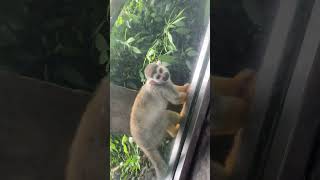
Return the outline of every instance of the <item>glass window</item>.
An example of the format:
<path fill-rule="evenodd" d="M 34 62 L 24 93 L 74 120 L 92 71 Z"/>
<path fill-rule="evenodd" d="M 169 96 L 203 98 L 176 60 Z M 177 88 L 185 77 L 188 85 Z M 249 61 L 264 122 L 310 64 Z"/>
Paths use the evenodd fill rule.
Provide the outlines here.
<path fill-rule="evenodd" d="M 296 64 L 310 14 L 310 10 L 313 3 L 309 2 L 303 3 L 299 1 L 259 1 L 251 0 L 233 1 L 218 1 L 212 5 L 214 39 L 213 52 L 213 72 L 211 78 L 213 87 L 211 96 L 214 103 L 212 114 L 212 141 L 213 145 L 211 157 L 213 162 L 212 169 L 213 176 L 219 179 L 233 177 L 240 180 L 255 179 L 264 179 L 265 163 L 269 161 L 269 152 L 275 130 L 278 126 L 279 118 L 292 74 Z"/>
<path fill-rule="evenodd" d="M 206 69 L 210 69 L 208 45 L 209 47 L 209 0 L 195 1 L 178 1 L 167 0 L 163 1 L 147 0 L 128 0 L 120 4 L 111 4 L 110 65 L 111 95 L 111 123 L 110 156 L 111 178 L 115 179 L 119 178 L 130 179 L 144 178 L 150 179 L 156 175 L 154 168 L 159 172 L 161 179 L 175 172 L 187 131 L 185 127 L 191 116 L 198 97 Z M 180 86 L 179 96 L 189 87 L 185 104 L 181 99 L 178 103 L 173 98 L 166 106 L 169 99 L 166 95 L 153 93 L 144 87 L 151 86 L 164 89 L 160 91 L 171 93 L 168 83 L 162 76 L 168 69 L 172 83 Z M 142 87 L 144 91 L 138 96 L 143 98 L 143 102 L 137 97 L 136 104 L 145 103 L 149 106 L 138 105 L 132 110 L 133 104 L 138 92 Z M 174 119 L 181 111 L 185 115 L 169 125 L 166 121 Z M 145 69 L 152 66 L 157 68 L 148 70 L 152 75 L 146 77 Z M 152 113 L 161 110 L 159 116 Z M 143 114 L 136 116 L 136 110 Z M 121 10 L 111 9 L 121 6 Z M 174 86 L 174 92 L 179 88 Z M 165 113 L 170 110 L 169 116 Z M 190 86 L 184 86 L 187 82 Z M 134 115 L 135 121 L 131 120 Z M 136 124 L 141 121 L 145 123 Z M 205 36 L 207 33 L 207 41 Z"/>

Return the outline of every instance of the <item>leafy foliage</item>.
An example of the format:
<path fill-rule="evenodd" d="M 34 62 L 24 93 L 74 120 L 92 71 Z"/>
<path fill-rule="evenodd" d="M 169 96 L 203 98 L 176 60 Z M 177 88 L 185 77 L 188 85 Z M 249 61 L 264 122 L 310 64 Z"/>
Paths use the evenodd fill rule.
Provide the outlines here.
<path fill-rule="evenodd" d="M 110 177 L 111 175 L 112 179 L 116 176 L 120 176 L 120 179 L 133 179 L 137 177 L 141 176 L 143 167 L 145 168 L 149 168 L 150 164 L 147 159 L 143 156 L 143 154 L 136 144 L 133 142 L 132 137 L 129 137 L 125 135 L 111 135 L 110 140 L 110 155 L 111 159 L 110 163 L 110 167 L 113 167 L 110 172 Z"/>
<path fill-rule="evenodd" d="M 107 4 L 104 2 L 96 0 L 88 1 L 83 0 L 75 1 L 49 0 L 44 3 L 40 0 L 24 1 L 16 0 L 0 2 L 1 11 L 0 26 L 0 70 L 13 71 L 23 75 L 55 83 L 64 86 L 89 90 L 93 90 L 98 82 L 106 73 L 105 68 L 109 61 L 108 40 L 101 40 L 109 36 L 107 20 L 108 21 L 106 8 Z"/>
<path fill-rule="evenodd" d="M 180 83 L 184 83 L 189 80 L 190 74 L 195 58 L 198 54 L 198 46 L 201 39 L 199 31 L 201 24 L 193 15 L 199 8 L 199 3 L 187 1 L 169 0 L 160 1 L 150 0 L 129 0 L 118 17 L 111 32 L 110 45 L 110 70 L 111 80 L 115 83 L 122 86 L 137 89 L 142 85 L 145 80 L 143 70 L 146 65 L 157 60 L 160 60 L 171 64 L 170 69 L 173 75 L 173 81 Z"/>

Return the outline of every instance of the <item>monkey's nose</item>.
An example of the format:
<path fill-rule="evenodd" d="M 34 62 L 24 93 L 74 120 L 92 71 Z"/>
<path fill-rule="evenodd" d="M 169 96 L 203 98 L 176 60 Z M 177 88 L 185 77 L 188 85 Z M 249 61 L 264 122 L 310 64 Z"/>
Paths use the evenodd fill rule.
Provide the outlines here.
<path fill-rule="evenodd" d="M 163 78 L 162 77 L 163 81 L 167 81 L 169 78 L 169 73 L 167 72 L 165 72 Z"/>

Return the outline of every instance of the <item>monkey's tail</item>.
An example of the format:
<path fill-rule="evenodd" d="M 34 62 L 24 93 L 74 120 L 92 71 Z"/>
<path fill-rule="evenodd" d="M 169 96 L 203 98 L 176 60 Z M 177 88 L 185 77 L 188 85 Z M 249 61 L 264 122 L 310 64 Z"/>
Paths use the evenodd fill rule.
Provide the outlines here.
<path fill-rule="evenodd" d="M 162 157 L 159 151 L 160 150 L 154 149 L 142 149 L 147 157 L 149 158 L 152 164 L 155 169 L 157 178 L 157 180 L 163 180 L 167 172 L 167 168 L 168 168 L 167 164 Z"/>

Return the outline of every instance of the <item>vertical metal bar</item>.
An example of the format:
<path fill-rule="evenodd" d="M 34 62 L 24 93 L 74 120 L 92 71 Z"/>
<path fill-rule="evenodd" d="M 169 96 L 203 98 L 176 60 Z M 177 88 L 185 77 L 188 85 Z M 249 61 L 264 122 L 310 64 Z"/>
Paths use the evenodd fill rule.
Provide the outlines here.
<path fill-rule="evenodd" d="M 194 153 L 199 136 L 202 125 L 207 113 L 210 100 L 210 87 L 210 60 L 209 60 L 205 73 L 200 90 L 196 106 L 194 106 L 198 108 L 193 112 L 191 121 L 187 123 L 190 123 L 190 129 L 188 129 L 187 135 L 182 150 L 179 160 L 179 164 L 178 165 L 175 173 L 174 180 L 181 180 L 188 179 L 187 177 L 189 169 L 190 169 L 191 163 Z"/>
<path fill-rule="evenodd" d="M 190 87 L 190 92 L 188 96 L 188 99 L 186 103 L 187 108 L 186 111 L 186 119 L 181 122 L 183 122 L 180 127 L 180 130 L 177 135 L 174 141 L 174 144 L 172 149 L 170 158 L 169 163 L 169 173 L 167 177 L 164 179 L 173 179 L 176 167 L 177 167 L 179 155 L 182 149 L 184 139 L 183 138 L 187 131 L 187 129 L 185 129 L 186 123 L 190 114 L 190 110 L 193 102 L 194 104 L 195 102 L 197 93 L 196 93 L 199 88 L 201 82 L 200 81 L 203 74 L 201 74 L 205 69 L 204 70 L 206 63 L 206 58 L 209 53 L 210 35 L 210 22 L 209 20 L 203 41 L 202 46 L 197 63 L 195 71 L 194 70 L 192 81 Z"/>
<path fill-rule="evenodd" d="M 111 30 L 123 7 L 126 2 L 126 0 L 110 0 L 110 32 Z"/>
<path fill-rule="evenodd" d="M 320 23 L 319 19 L 320 15 L 320 0 L 316 0 L 312 12 L 311 17 L 308 24 L 306 33 L 304 41 L 303 41 L 297 64 L 293 74 L 291 84 L 290 84 L 285 102 L 275 135 L 274 141 L 271 148 L 269 160 L 266 166 L 264 180 L 276 179 L 275 180 L 281 179 L 282 171 L 285 165 L 288 156 L 288 152 L 290 148 L 290 143 L 292 142 L 299 120 L 299 116 L 301 108 L 303 101 L 304 93 L 307 83 L 308 78 L 312 68 L 313 63 L 316 59 L 316 55 L 319 48 L 320 36 Z M 299 175 L 303 174 L 304 169 L 302 162 L 297 163 L 293 166 L 301 166 L 301 169 L 297 168 L 295 172 L 289 172 L 293 175 L 290 176 L 292 180 L 301 178 Z"/>

